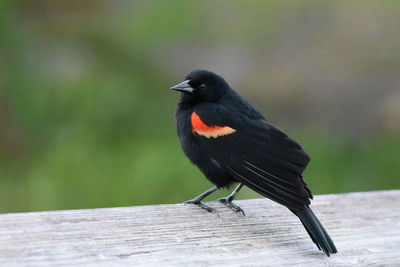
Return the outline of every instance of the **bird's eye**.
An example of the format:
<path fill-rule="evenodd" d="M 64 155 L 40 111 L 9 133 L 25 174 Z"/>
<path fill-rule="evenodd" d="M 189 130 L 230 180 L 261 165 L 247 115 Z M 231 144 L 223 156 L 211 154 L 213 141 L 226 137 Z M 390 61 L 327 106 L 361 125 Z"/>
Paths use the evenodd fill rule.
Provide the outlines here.
<path fill-rule="evenodd" d="M 201 84 L 199 87 L 200 90 L 201 88 L 201 90 L 206 88 L 206 85 L 205 84 Z"/>

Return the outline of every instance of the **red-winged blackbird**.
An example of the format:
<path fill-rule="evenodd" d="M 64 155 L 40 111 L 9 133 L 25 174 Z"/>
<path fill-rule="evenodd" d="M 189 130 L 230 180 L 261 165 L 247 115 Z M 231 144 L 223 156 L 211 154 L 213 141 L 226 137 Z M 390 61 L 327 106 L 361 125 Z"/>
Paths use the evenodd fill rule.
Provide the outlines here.
<path fill-rule="evenodd" d="M 185 81 L 170 88 L 182 92 L 176 111 L 177 129 L 183 151 L 192 163 L 196 165 L 215 186 L 194 199 L 184 202 L 194 204 L 209 211 L 214 209 L 200 202 L 204 198 L 220 188 L 227 187 L 234 183 L 239 183 L 238 187 L 227 197 L 219 200 L 236 212 L 244 213 L 242 209 L 231 202 L 243 185 L 276 202 L 289 208 L 301 221 L 314 243 L 328 255 L 337 252 L 334 243 L 309 206 L 312 195 L 302 178 L 302 173 L 311 159 L 298 143 L 289 137 L 283 132 L 269 123 L 262 114 L 230 87 L 224 79 L 216 74 L 205 70 L 195 70 L 185 77 Z"/>

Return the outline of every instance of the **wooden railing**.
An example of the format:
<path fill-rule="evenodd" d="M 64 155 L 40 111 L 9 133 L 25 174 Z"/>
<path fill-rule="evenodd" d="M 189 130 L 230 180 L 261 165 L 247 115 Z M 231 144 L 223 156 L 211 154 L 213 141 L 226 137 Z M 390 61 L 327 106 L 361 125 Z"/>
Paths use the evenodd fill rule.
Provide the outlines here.
<path fill-rule="evenodd" d="M 74 210 L 5 214 L 0 214 L 0 266 L 90 265 L 129 266 L 300 266 L 400 266 L 400 190 L 315 196 L 312 208 L 335 242 L 339 252 L 328 258 L 313 244 L 300 222 L 291 212 L 267 199 L 257 199 L 236 201 L 246 212 L 246 217 L 235 213 L 218 202 L 209 202 L 210 206 L 217 208 L 219 212 L 211 213 L 193 206 L 180 204 L 80 210 Z"/>

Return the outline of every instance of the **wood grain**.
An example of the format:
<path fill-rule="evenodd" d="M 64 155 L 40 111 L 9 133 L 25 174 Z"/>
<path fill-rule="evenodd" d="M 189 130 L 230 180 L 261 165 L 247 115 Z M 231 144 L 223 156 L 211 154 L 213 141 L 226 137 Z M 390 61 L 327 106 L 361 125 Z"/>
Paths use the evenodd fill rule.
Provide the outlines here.
<path fill-rule="evenodd" d="M 317 249 L 296 217 L 286 209 L 266 199 L 258 199 L 235 201 L 247 212 L 245 217 L 235 213 L 218 202 L 210 202 L 209 205 L 218 209 L 217 213 L 209 213 L 194 206 L 181 204 L 114 208 L 5 214 L 0 215 L 0 266 L 44 266 L 51 265 L 120 266 L 287 266 L 400 266 L 400 190 L 316 196 L 312 206 L 314 211 L 328 231 L 335 242 L 339 252 L 329 258 Z"/>

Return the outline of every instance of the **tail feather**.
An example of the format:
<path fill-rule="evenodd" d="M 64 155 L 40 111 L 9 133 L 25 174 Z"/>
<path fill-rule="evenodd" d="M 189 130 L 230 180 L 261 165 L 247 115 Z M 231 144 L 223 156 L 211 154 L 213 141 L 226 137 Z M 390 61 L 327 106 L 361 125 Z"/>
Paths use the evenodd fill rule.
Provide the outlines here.
<path fill-rule="evenodd" d="M 305 208 L 300 210 L 291 210 L 297 216 L 298 216 L 303 225 L 311 238 L 320 251 L 322 249 L 328 257 L 332 254 L 336 253 L 337 250 L 331 238 L 317 218 L 309 206 L 305 206 Z"/>

